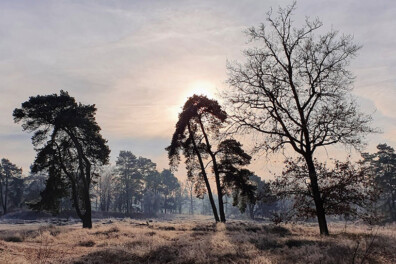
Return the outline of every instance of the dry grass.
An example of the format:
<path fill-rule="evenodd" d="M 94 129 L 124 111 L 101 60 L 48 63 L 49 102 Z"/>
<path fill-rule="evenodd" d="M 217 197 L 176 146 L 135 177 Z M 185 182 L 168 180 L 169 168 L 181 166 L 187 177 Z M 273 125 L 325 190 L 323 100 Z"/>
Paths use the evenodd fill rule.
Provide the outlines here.
<path fill-rule="evenodd" d="M 0 263 L 139 263 L 396 263 L 396 225 L 372 229 L 363 225 L 351 225 L 346 227 L 340 224 L 331 224 L 332 235 L 328 237 L 319 237 L 316 224 L 301 224 L 280 226 L 251 222 L 234 221 L 226 224 L 214 224 L 207 220 L 176 220 L 165 222 L 154 221 L 150 223 L 131 220 L 114 221 L 110 224 L 97 222 L 91 230 L 82 229 L 79 225 L 57 227 L 53 226 L 21 225 L 0 225 Z"/>

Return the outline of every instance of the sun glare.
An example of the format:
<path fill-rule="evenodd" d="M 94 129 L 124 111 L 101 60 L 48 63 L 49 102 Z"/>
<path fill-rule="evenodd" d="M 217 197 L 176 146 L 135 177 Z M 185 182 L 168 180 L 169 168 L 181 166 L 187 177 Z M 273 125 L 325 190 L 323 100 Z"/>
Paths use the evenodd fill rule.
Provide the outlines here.
<path fill-rule="evenodd" d="M 214 94 L 215 87 L 213 83 L 206 81 L 195 81 L 188 85 L 188 89 L 186 97 L 189 97 L 195 94 L 200 95 L 204 95 L 208 97 L 212 98 Z"/>
<path fill-rule="evenodd" d="M 175 119 L 171 121 L 177 120 L 177 117 L 180 112 L 182 107 L 188 98 L 194 95 L 194 94 L 199 95 L 204 95 L 208 97 L 209 98 L 213 99 L 215 94 L 215 86 L 212 82 L 200 80 L 201 81 L 195 81 L 188 84 L 185 89 L 184 93 L 181 93 L 181 95 L 179 98 L 179 103 L 178 103 L 170 108 L 171 113 L 170 115 Z"/>

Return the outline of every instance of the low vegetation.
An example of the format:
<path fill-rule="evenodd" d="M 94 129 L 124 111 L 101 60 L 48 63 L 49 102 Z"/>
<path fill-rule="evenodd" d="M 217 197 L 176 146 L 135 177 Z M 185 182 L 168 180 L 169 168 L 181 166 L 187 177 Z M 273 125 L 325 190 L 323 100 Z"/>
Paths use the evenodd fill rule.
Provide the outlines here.
<path fill-rule="evenodd" d="M 123 219 L 96 223 L 91 230 L 81 229 L 78 224 L 58 227 L 52 225 L 42 226 L 38 224 L 28 225 L 0 225 L 0 263 L 293 263 L 396 263 L 396 226 L 374 227 L 363 225 L 345 225 L 338 223 L 329 224 L 333 234 L 327 237 L 319 236 L 314 224 L 294 224 L 279 226 L 266 223 L 234 221 L 226 223 L 211 223 L 206 219 L 191 220 L 181 219 L 164 222 L 158 221 L 149 222 Z"/>

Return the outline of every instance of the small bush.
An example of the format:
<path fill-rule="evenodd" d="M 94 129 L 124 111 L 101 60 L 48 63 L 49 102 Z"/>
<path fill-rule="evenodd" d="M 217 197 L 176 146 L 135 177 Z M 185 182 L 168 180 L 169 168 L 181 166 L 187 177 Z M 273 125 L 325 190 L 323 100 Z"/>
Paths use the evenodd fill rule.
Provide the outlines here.
<path fill-rule="evenodd" d="M 173 247 L 167 246 L 164 246 L 160 247 L 155 250 L 151 251 L 146 255 L 148 263 L 175 263 L 179 255 L 179 253 L 177 249 Z"/>
<path fill-rule="evenodd" d="M 91 240 L 87 240 L 89 241 L 81 241 L 79 244 L 79 246 L 86 247 L 93 247 L 95 244 L 95 242 Z"/>
<path fill-rule="evenodd" d="M 23 242 L 23 238 L 21 236 L 17 235 L 9 235 L 11 236 L 7 236 L 3 238 L 4 241 L 9 242 Z"/>
<path fill-rule="evenodd" d="M 315 243 L 314 241 L 306 240 L 302 240 L 290 239 L 285 242 L 285 245 L 289 247 L 289 248 L 296 247 L 300 247 L 306 245 L 314 245 Z"/>
<path fill-rule="evenodd" d="M 93 234 L 97 235 L 105 235 L 109 236 L 112 233 L 116 233 L 120 231 L 118 227 L 113 227 L 109 229 L 104 231 L 98 231 Z"/>
<path fill-rule="evenodd" d="M 232 232 L 240 231 L 241 229 L 241 227 L 233 225 L 226 225 L 226 230 Z"/>
<path fill-rule="evenodd" d="M 139 246 L 141 246 L 145 244 L 145 242 L 137 240 L 138 241 L 133 241 L 125 243 L 124 246 L 125 247 L 129 249 Z"/>
<path fill-rule="evenodd" d="M 192 228 L 191 230 L 194 231 L 216 231 L 216 225 L 212 225 L 214 224 L 210 225 L 198 225 Z"/>
<path fill-rule="evenodd" d="M 47 231 L 51 234 L 50 235 L 55 237 L 61 233 L 61 229 L 51 224 L 47 226 L 43 226 L 39 227 L 38 232 L 38 233 L 42 233 L 46 231 Z"/>
<path fill-rule="evenodd" d="M 282 237 L 287 236 L 285 235 L 290 235 L 291 233 L 287 228 L 280 226 L 263 226 L 263 229 L 267 232 L 269 233 L 278 235 Z"/>
<path fill-rule="evenodd" d="M 256 233 L 257 231 L 262 230 L 260 227 L 250 226 L 252 227 L 247 227 L 244 229 L 248 232 L 252 232 Z"/>
<path fill-rule="evenodd" d="M 261 250 L 269 250 L 279 248 L 283 246 L 280 244 L 275 240 L 270 238 L 265 237 L 261 237 L 258 239 L 251 239 L 251 241 L 250 242 L 254 244 L 256 247 L 257 248 Z"/>
<path fill-rule="evenodd" d="M 171 231 L 176 230 L 175 227 L 171 226 L 165 226 L 163 227 L 159 227 L 160 230 L 173 230 Z"/>

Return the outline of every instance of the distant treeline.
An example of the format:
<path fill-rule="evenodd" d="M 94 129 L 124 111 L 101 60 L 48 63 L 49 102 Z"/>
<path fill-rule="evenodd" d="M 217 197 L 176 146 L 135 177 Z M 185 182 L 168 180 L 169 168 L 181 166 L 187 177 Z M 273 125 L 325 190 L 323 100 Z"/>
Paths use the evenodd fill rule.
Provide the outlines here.
<path fill-rule="evenodd" d="M 139 214 L 154 217 L 159 213 L 196 214 L 212 215 L 212 210 L 207 195 L 197 197 L 194 188 L 194 182 L 188 179 L 184 182 L 180 182 L 170 170 L 157 171 L 156 164 L 149 159 L 142 157 L 137 157 L 130 151 L 121 151 L 114 166 L 104 166 L 97 169 L 95 181 L 91 193 L 91 200 L 95 211 L 122 213 L 126 216 Z M 227 216 L 257 218 L 267 217 L 275 221 L 286 221 L 294 219 L 303 219 L 303 215 L 311 211 L 299 209 L 302 197 L 298 195 L 296 191 L 299 183 L 293 184 L 294 199 L 284 197 L 285 186 L 291 187 L 289 183 L 280 188 L 279 183 L 290 171 L 285 170 L 283 174 L 278 176 L 275 180 L 266 182 L 254 174 L 250 175 L 250 181 L 256 186 L 254 202 L 248 202 L 245 213 L 241 213 L 239 206 L 233 206 L 233 195 L 227 195 L 225 199 L 225 212 Z M 374 186 L 369 187 L 378 191 L 379 196 L 371 208 L 365 208 L 383 221 L 396 221 L 396 207 L 395 203 L 396 191 L 396 155 L 393 148 L 385 144 L 381 144 L 377 146 L 378 151 L 374 153 L 363 153 L 361 161 L 357 165 L 364 167 L 365 175 L 372 175 Z M 48 175 L 41 173 L 31 173 L 27 176 L 23 175 L 22 169 L 3 157 L 0 167 L 0 198 L 1 206 L 0 210 L 2 214 L 32 207 L 41 201 L 41 194 L 45 188 Z M 55 215 L 62 211 L 69 211 L 74 209 L 69 193 L 65 193 L 63 197 L 59 198 L 59 208 L 50 212 Z M 350 211 L 363 213 L 362 209 L 357 206 L 353 206 L 347 210 L 335 211 L 333 215 L 341 216 L 345 219 L 357 219 Z M 333 181 L 333 188 L 339 191 L 340 189 L 334 188 L 336 179 L 329 179 L 320 187 L 324 187 Z M 360 186 L 355 190 L 364 195 L 366 187 Z M 340 196 L 337 198 L 342 199 L 343 193 L 339 192 Z M 217 202 L 217 194 L 214 198 Z M 349 189 L 349 196 L 350 192 L 354 189 Z"/>
<path fill-rule="evenodd" d="M 190 178 L 181 183 L 171 171 L 165 169 L 161 172 L 157 171 L 156 164 L 149 159 L 142 157 L 137 157 L 130 151 L 121 151 L 114 166 L 103 166 L 97 169 L 91 192 L 91 203 L 95 211 L 110 212 L 119 212 L 126 216 L 141 214 L 152 217 L 158 214 L 199 214 L 208 215 L 212 214 L 211 208 L 207 195 L 203 194 L 197 197 L 194 188 L 194 183 Z M 4 214 L 25 209 L 39 209 L 38 204 L 54 215 L 57 215 L 63 211 L 73 210 L 73 204 L 68 190 L 57 196 L 56 207 L 50 206 L 54 201 L 48 202 L 48 207 L 42 199 L 49 177 L 44 173 L 31 173 L 27 176 L 22 174 L 22 169 L 6 159 L 2 159 L 0 168 L 1 206 L 0 212 Z M 245 217 L 269 217 L 277 205 L 268 199 L 269 184 L 252 174 L 251 179 L 257 186 L 256 192 L 257 198 L 254 204 L 250 204 Z M 241 213 L 239 208 L 233 205 L 233 197 L 228 194 L 225 204 L 225 211 L 227 216 L 244 217 Z M 217 194 L 214 198 L 217 202 Z"/>

